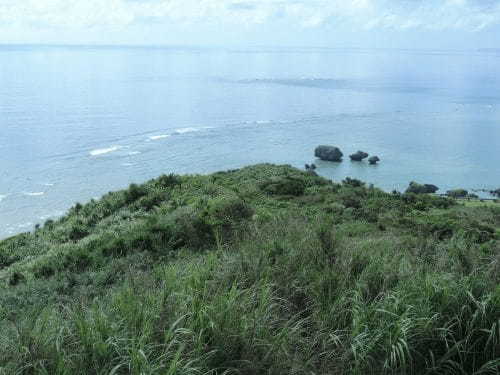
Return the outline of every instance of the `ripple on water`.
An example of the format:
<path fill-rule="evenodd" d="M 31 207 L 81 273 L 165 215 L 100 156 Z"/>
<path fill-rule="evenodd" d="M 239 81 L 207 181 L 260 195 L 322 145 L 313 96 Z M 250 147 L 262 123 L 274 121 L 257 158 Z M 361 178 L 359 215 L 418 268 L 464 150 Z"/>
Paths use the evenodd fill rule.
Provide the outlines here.
<path fill-rule="evenodd" d="M 113 146 L 108 148 L 96 149 L 90 151 L 89 154 L 92 156 L 99 156 L 114 152 L 122 148 L 121 146 L 117 145 L 118 146 Z"/>

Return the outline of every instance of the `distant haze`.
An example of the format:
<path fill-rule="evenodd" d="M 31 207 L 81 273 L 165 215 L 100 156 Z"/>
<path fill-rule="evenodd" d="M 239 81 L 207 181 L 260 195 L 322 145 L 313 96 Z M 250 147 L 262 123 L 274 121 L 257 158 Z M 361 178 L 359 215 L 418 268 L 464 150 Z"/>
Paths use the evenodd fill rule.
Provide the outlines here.
<path fill-rule="evenodd" d="M 362 47 L 400 48 L 407 47 L 467 49 L 476 48 L 500 48 L 500 0 L 273 0 L 22 0 L 0 0 L 0 43 L 55 44 L 153 44 L 247 46 L 256 45 Z"/>

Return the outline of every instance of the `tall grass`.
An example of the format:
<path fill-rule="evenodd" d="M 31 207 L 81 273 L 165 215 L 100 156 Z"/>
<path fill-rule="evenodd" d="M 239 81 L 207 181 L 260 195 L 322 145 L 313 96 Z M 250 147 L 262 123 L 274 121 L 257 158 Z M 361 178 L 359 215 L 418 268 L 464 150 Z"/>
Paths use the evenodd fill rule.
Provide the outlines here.
<path fill-rule="evenodd" d="M 184 178 L 163 177 L 144 187 L 134 186 L 133 200 L 124 206 L 120 192 L 80 207 L 77 211 L 23 240 L 27 249 L 18 244 L 20 258 L 3 270 L 6 287 L 1 293 L 0 374 L 424 374 L 496 374 L 500 372 L 500 323 L 499 250 L 494 228 L 500 223 L 499 211 L 468 210 L 438 198 L 389 195 L 351 182 L 337 186 L 293 169 L 266 165 L 212 176 Z M 89 235 L 78 240 L 64 239 L 67 226 L 115 198 L 120 209 L 88 227 Z M 156 188 L 167 186 L 168 199 L 152 210 L 134 205 Z M 47 251 L 25 257 L 35 243 L 46 243 Z M 291 173 L 294 184 L 305 189 L 280 190 Z M 15 257 L 15 240 L 9 240 L 0 246 Z M 15 272 L 23 277 L 14 285 L 6 285 Z"/>

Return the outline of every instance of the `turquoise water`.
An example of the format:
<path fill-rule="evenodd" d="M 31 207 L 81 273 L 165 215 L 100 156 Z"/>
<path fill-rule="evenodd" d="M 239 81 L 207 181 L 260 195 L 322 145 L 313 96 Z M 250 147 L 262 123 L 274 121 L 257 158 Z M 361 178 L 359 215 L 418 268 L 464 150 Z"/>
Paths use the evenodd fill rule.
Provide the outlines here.
<path fill-rule="evenodd" d="M 300 167 L 314 161 L 313 150 L 319 144 L 337 144 L 347 155 L 360 149 L 380 156 L 382 162 L 376 166 L 346 161 L 340 164 L 318 162 L 318 173 L 338 181 L 347 176 L 359 178 L 388 190 L 403 190 L 411 180 L 439 185 L 442 192 L 450 188 L 499 188 L 500 181 L 500 51 L 339 50 L 335 49 L 254 49 L 248 50 L 171 48 L 2 46 L 0 53 L 0 237 L 31 229 L 35 224 L 60 215 L 77 201 L 83 202 L 107 192 L 166 173 L 204 173 L 262 162 L 285 163 Z"/>

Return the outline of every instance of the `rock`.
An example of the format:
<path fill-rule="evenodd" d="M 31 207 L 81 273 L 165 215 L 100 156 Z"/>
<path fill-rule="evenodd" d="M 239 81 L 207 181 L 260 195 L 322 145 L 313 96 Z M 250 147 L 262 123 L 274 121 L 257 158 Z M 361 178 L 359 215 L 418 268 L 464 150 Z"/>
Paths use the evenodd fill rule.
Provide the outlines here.
<path fill-rule="evenodd" d="M 309 164 L 305 164 L 305 169 L 308 170 L 310 169 L 310 165 Z"/>
<path fill-rule="evenodd" d="M 323 145 L 319 145 L 315 150 L 315 156 L 322 160 L 335 162 L 339 162 L 342 161 L 343 154 L 339 148 L 338 147 Z"/>
<path fill-rule="evenodd" d="M 373 156 L 368 159 L 368 160 L 371 165 L 373 165 L 378 164 L 376 163 L 380 161 L 380 158 L 377 156 Z"/>
<path fill-rule="evenodd" d="M 313 171 L 314 170 L 318 167 L 314 164 L 311 164 L 310 167 Z"/>
<path fill-rule="evenodd" d="M 409 186 L 406 191 L 406 193 L 422 194 L 426 194 L 435 193 L 440 189 L 436 186 L 431 184 L 419 184 L 413 181 L 411 182 L 410 182 Z"/>
<path fill-rule="evenodd" d="M 365 152 L 361 151 L 357 151 L 356 153 L 350 155 L 351 160 L 354 161 L 361 161 L 369 156 L 369 154 Z"/>

